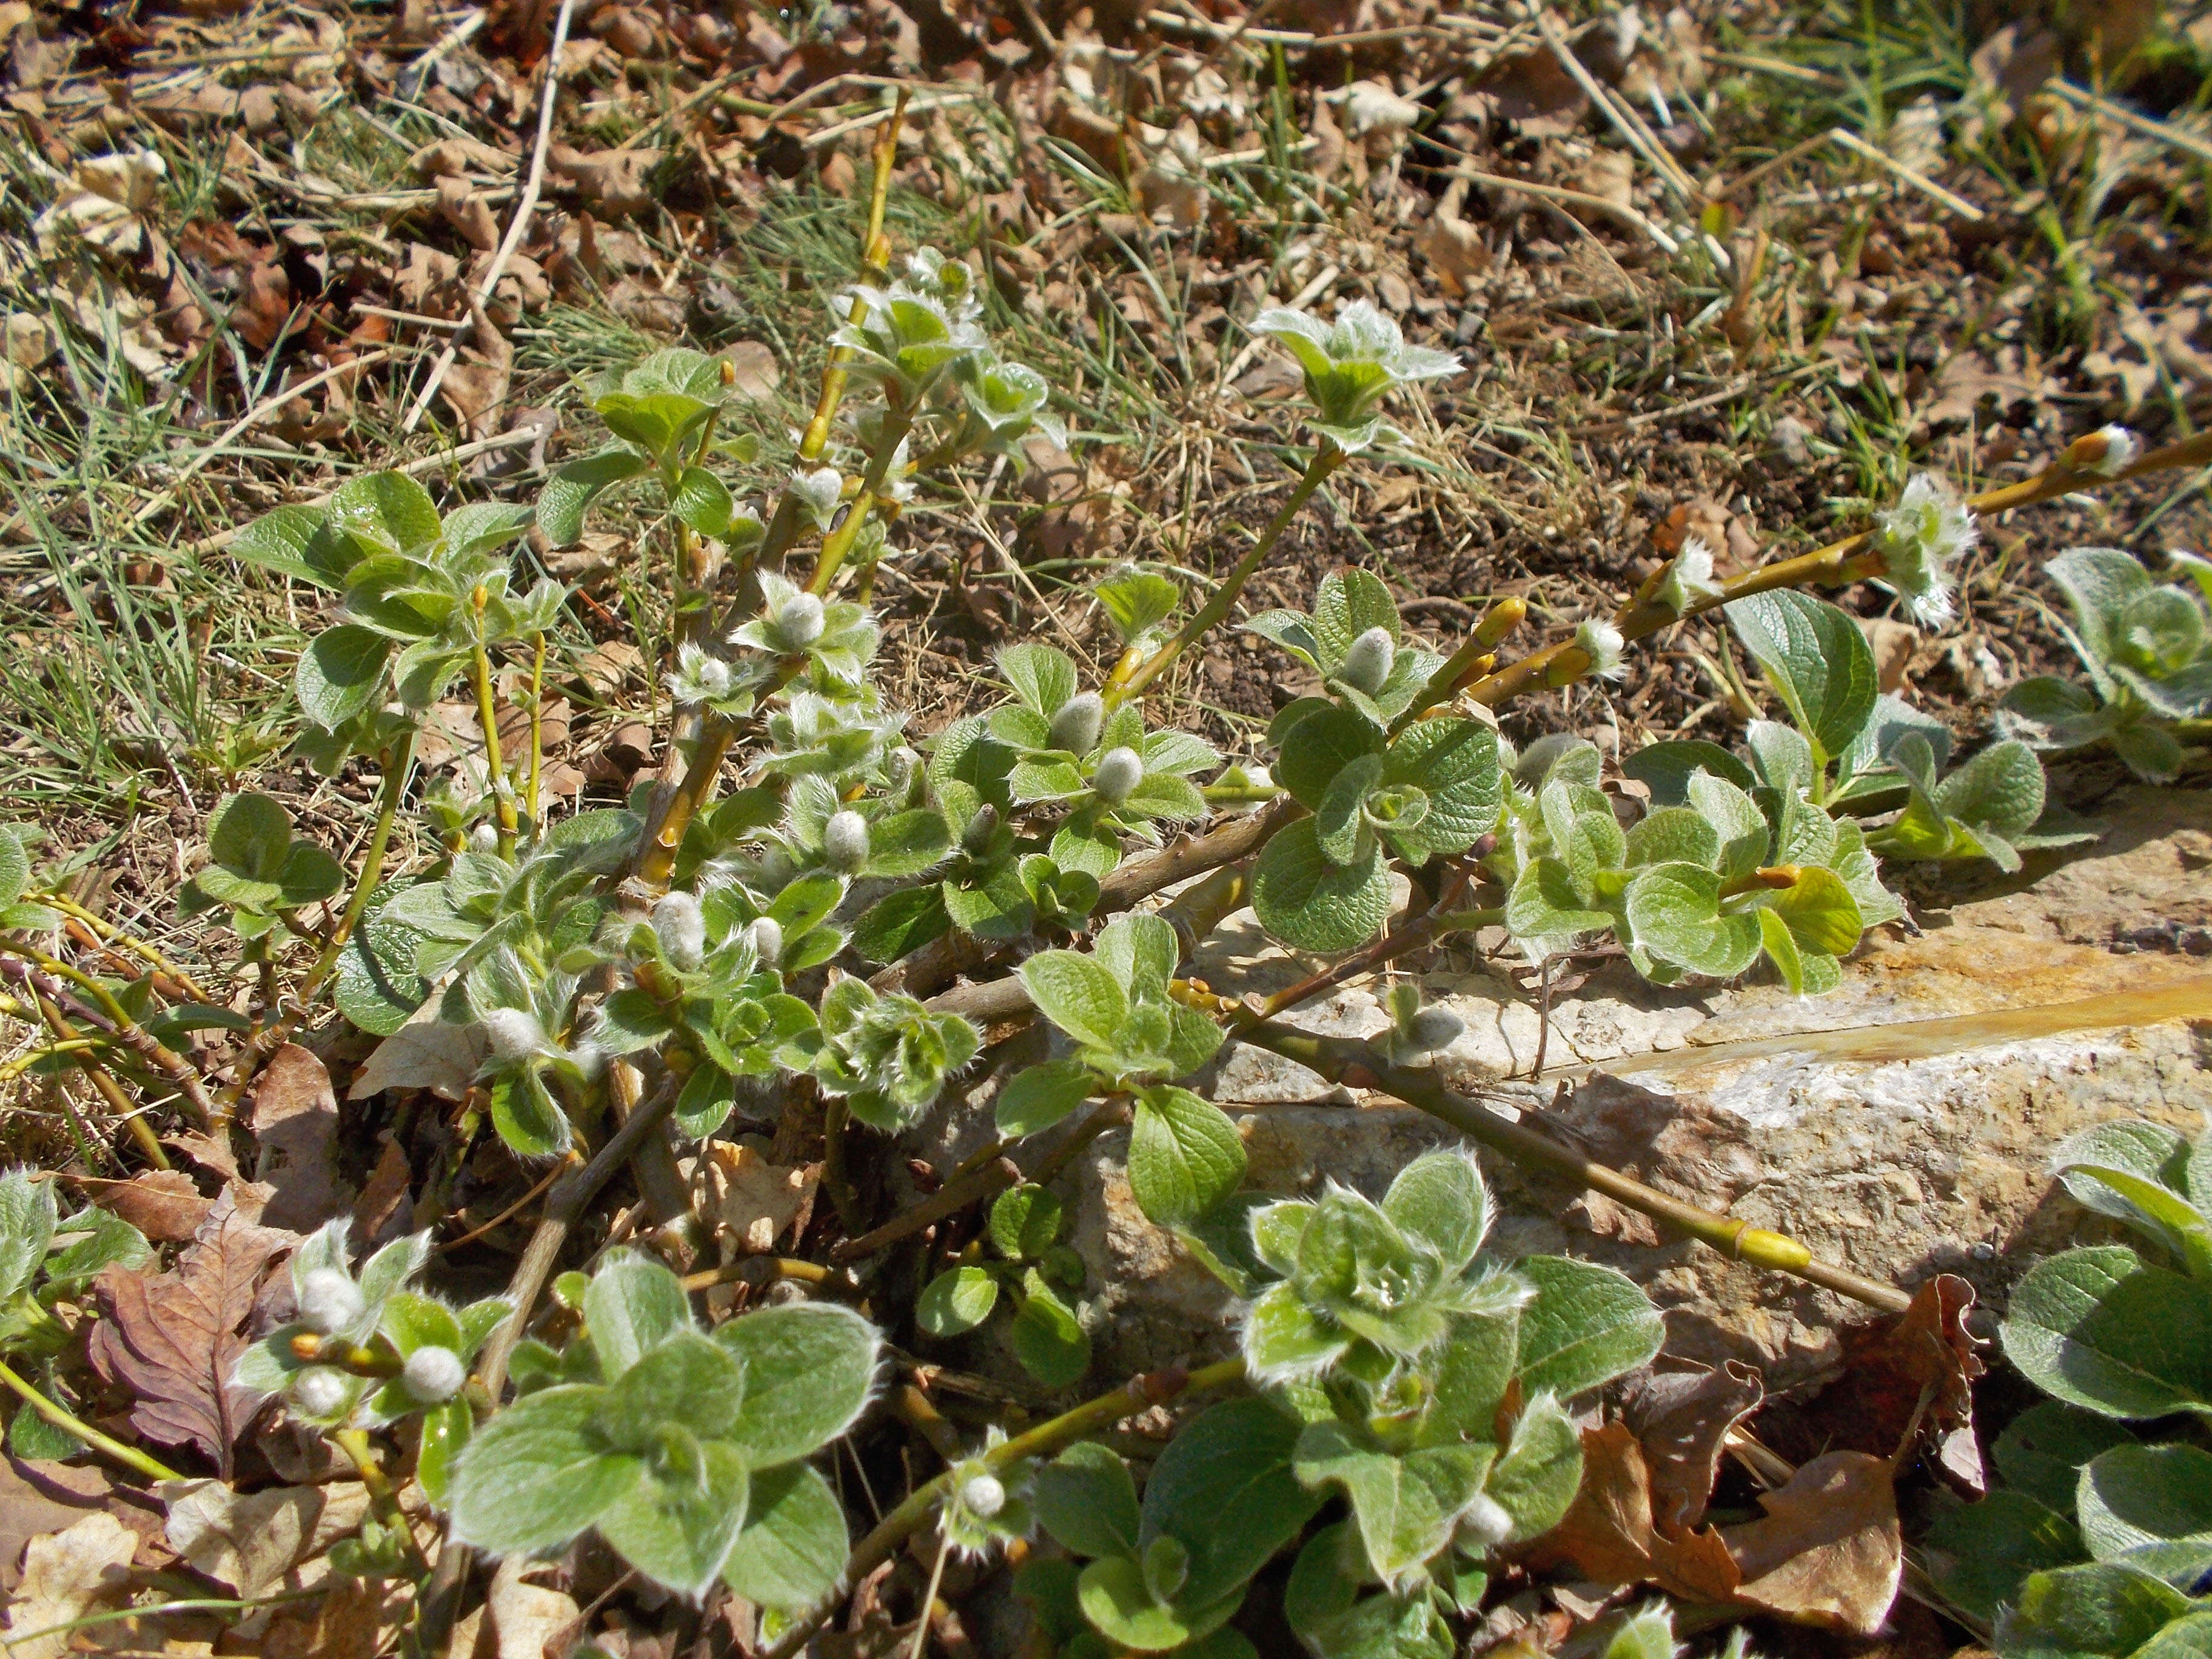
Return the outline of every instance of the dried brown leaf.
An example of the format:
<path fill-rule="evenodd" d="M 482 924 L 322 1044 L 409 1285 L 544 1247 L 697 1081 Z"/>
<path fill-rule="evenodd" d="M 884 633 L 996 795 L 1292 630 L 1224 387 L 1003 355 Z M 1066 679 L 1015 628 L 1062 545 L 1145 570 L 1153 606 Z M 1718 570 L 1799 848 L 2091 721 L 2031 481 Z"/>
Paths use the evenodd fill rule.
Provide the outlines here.
<path fill-rule="evenodd" d="M 1696 1531 L 1669 1538 L 1655 1527 L 1650 1477 L 1640 1443 L 1624 1422 L 1583 1431 L 1584 1474 L 1576 1500 L 1560 1525 L 1533 1546 L 1528 1565 L 1571 1565 L 1586 1578 L 1607 1584 L 1629 1585 L 1648 1581 L 1691 1601 L 1724 1601 L 1730 1600 L 1740 1579 L 1735 1561 L 1718 1534 Z"/>
<path fill-rule="evenodd" d="M 1703 1522 L 1729 1431 L 1759 1406 L 1764 1398 L 1763 1381 L 1756 1370 L 1732 1361 L 1719 1369 L 1692 1372 L 1653 1372 L 1636 1384 L 1624 1405 L 1625 1418 L 1639 1441 L 1647 1466 L 1654 1524 L 1659 1531 L 1673 1535 Z"/>
<path fill-rule="evenodd" d="M 203 1197 L 190 1176 L 179 1170 L 149 1170 L 125 1182 L 91 1177 L 73 1177 L 70 1183 L 92 1202 L 121 1218 L 155 1243 L 183 1243 L 193 1238 L 214 1206 L 214 1201 Z"/>
<path fill-rule="evenodd" d="M 70 1632 L 39 1635 L 84 1616 L 98 1602 L 124 1589 L 125 1573 L 137 1547 L 137 1536 L 104 1510 L 84 1516 L 60 1532 L 33 1539 L 25 1549 L 21 1583 L 7 1610 L 9 1659 L 59 1659 L 70 1645 Z"/>
<path fill-rule="evenodd" d="M 765 1253 L 793 1224 L 819 1180 L 819 1166 L 787 1167 L 769 1163 L 751 1145 L 713 1140 L 692 1165 L 696 1212 L 706 1216 L 716 1234 L 737 1253 Z"/>
<path fill-rule="evenodd" d="M 367 1488 L 359 1481 L 270 1488 L 243 1496 L 218 1480 L 167 1483 L 161 1490 L 168 1510 L 165 1533 L 169 1545 L 194 1568 L 245 1599 L 256 1599 L 276 1591 L 306 1588 L 325 1576 L 328 1565 L 320 1559 L 331 1543 L 357 1528 L 368 1509 Z"/>
<path fill-rule="evenodd" d="M 126 1388 L 135 1396 L 129 1419 L 140 1434 L 165 1445 L 189 1445 L 202 1452 L 229 1478 L 233 1447 L 265 1396 L 234 1384 L 232 1371 L 247 1341 L 242 1329 L 252 1312 L 261 1281 L 272 1258 L 297 1243 L 296 1234 L 249 1224 L 228 1193 L 217 1201 L 173 1270 L 143 1274 L 110 1266 L 94 1284 L 104 1318 L 93 1326 L 87 1342 L 88 1357 L 107 1382 Z"/>
<path fill-rule="evenodd" d="M 353 1200 L 352 1188 L 338 1176 L 335 1162 L 340 1123 L 337 1100 L 324 1062 L 306 1048 L 287 1042 L 272 1055 L 256 1080 L 249 1126 L 261 1149 L 255 1176 L 276 1188 L 262 1212 L 263 1224 L 307 1233 L 347 1210 Z"/>
<path fill-rule="evenodd" d="M 1786 1486 L 1760 1497 L 1767 1515 L 1759 1521 L 1720 1529 L 1744 1577 L 1735 1599 L 1793 1620 L 1866 1638 L 1881 1628 L 1897 1595 L 1904 1562 L 1891 1466 L 1886 1458 L 1841 1450 L 1825 1455 L 1802 1466 Z"/>

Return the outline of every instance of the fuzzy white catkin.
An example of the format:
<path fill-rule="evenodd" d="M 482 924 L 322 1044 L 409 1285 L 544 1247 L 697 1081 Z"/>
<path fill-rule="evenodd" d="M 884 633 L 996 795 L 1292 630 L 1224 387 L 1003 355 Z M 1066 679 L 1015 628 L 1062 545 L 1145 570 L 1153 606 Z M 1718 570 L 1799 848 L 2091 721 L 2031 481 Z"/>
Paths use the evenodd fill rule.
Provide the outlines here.
<path fill-rule="evenodd" d="M 2115 424 L 2102 428 L 2096 435 L 2104 440 L 2104 453 L 2094 469 L 2103 477 L 2113 477 L 2133 464 L 2142 454 L 2142 441 L 2127 428 Z"/>
<path fill-rule="evenodd" d="M 480 823 L 471 831 L 470 836 L 471 850 L 479 853 L 489 854 L 496 851 L 498 842 L 496 828 L 489 823 Z"/>
<path fill-rule="evenodd" d="M 775 616 L 775 629 L 782 643 L 789 649 L 800 649 L 815 642 L 824 633 L 824 607 L 819 597 L 801 592 L 784 602 Z"/>
<path fill-rule="evenodd" d="M 1420 1009 L 1408 1023 L 1407 1035 L 1412 1046 L 1422 1052 L 1430 1052 L 1446 1047 L 1458 1037 L 1465 1029 L 1464 1021 L 1450 1010 L 1437 1006 Z"/>
<path fill-rule="evenodd" d="M 690 892 L 670 891 L 656 902 L 652 916 L 653 927 L 669 963 L 680 971 L 689 972 L 696 969 L 703 958 L 706 937 L 705 921 L 698 901 Z"/>
<path fill-rule="evenodd" d="M 987 1473 L 972 1476 L 962 1486 L 960 1497 L 963 1505 L 975 1515 L 988 1519 L 997 1516 L 1005 1507 L 1006 1495 L 1003 1484 L 998 1478 Z"/>
<path fill-rule="evenodd" d="M 1621 632 L 1610 623 L 1591 619 L 1579 624 L 1573 642 L 1589 659 L 1589 674 L 1595 678 L 1619 679 L 1624 672 L 1623 656 L 1625 643 Z"/>
<path fill-rule="evenodd" d="M 1498 1501 L 1486 1493 L 1476 1496 L 1458 1522 L 1458 1535 L 1464 1541 L 1484 1548 L 1503 1543 L 1510 1536 L 1515 1525 L 1512 1515 Z"/>
<path fill-rule="evenodd" d="M 493 1059 L 509 1065 L 529 1059 L 542 1052 L 547 1043 L 544 1027 L 533 1014 L 521 1009 L 499 1008 L 486 1012 L 482 1022 Z"/>
<path fill-rule="evenodd" d="M 1067 701 L 1052 718 L 1049 729 L 1049 747 L 1080 756 L 1088 754 L 1097 744 L 1104 719 L 1103 700 L 1097 692 L 1085 692 Z"/>
<path fill-rule="evenodd" d="M 824 825 L 823 842 L 825 861 L 833 868 L 848 872 L 856 870 L 866 861 L 871 846 L 867 822 L 857 812 L 847 808 L 833 814 Z"/>
<path fill-rule="evenodd" d="M 407 1393 L 425 1405 L 442 1404 L 458 1394 L 465 1381 L 465 1368 L 458 1353 L 448 1348 L 433 1346 L 418 1349 L 406 1358 L 400 1378 Z"/>
<path fill-rule="evenodd" d="M 298 1372 L 291 1382 L 292 1401 L 301 1414 L 312 1418 L 329 1418 L 345 1407 L 350 1390 L 346 1375 L 333 1367 L 314 1365 Z"/>
<path fill-rule="evenodd" d="M 705 701 L 719 700 L 728 696 L 734 682 L 731 665 L 722 659 L 702 653 L 692 670 L 695 681 Z"/>
<path fill-rule="evenodd" d="M 1352 641 L 1336 675 L 1343 683 L 1370 696 L 1380 691 L 1395 665 L 1395 647 L 1387 629 L 1378 625 L 1364 631 Z"/>
<path fill-rule="evenodd" d="M 1134 750 L 1125 746 L 1114 749 L 1102 757 L 1092 777 L 1092 787 L 1100 798 L 1110 805 L 1118 805 L 1129 798 L 1143 778 L 1143 761 Z"/>
<path fill-rule="evenodd" d="M 783 928 L 772 918 L 762 915 L 750 924 L 750 935 L 757 958 L 762 966 L 773 968 L 780 963 L 784 945 Z"/>
<path fill-rule="evenodd" d="M 364 1312 L 365 1302 L 362 1291 L 349 1275 L 335 1267 L 315 1269 L 306 1275 L 298 1295 L 298 1310 L 301 1322 L 319 1334 L 330 1335 L 351 1323 Z"/>

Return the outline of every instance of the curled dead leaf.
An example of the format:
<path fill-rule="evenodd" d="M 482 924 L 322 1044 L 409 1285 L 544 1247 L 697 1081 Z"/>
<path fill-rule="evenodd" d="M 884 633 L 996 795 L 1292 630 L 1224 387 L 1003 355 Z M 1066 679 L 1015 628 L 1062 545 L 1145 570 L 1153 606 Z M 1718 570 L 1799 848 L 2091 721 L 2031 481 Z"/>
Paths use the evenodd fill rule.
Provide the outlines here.
<path fill-rule="evenodd" d="M 168 1511 L 165 1532 L 169 1545 L 195 1569 L 247 1600 L 308 1586 L 326 1576 L 329 1565 L 322 1559 L 330 1544 L 358 1528 L 368 1508 L 367 1488 L 359 1481 L 272 1488 L 241 1495 L 218 1480 L 166 1483 L 161 1490 Z"/>
<path fill-rule="evenodd" d="M 1904 1554 L 1889 1461 L 1856 1451 L 1825 1454 L 1802 1467 L 1787 1485 L 1759 1498 L 1767 1514 L 1759 1521 L 1719 1529 L 1744 1578 L 1735 1595 L 1740 1602 L 1790 1620 L 1862 1637 L 1875 1635 L 1886 1620 L 1901 1580 Z"/>
<path fill-rule="evenodd" d="M 119 1594 L 126 1586 L 125 1573 L 137 1547 L 137 1535 L 105 1510 L 90 1514 L 59 1532 L 33 1539 L 26 1547 L 21 1583 L 7 1609 L 8 1650 L 12 1659 L 58 1659 L 70 1649 L 70 1632 L 55 1630 L 86 1615 L 98 1602 Z"/>

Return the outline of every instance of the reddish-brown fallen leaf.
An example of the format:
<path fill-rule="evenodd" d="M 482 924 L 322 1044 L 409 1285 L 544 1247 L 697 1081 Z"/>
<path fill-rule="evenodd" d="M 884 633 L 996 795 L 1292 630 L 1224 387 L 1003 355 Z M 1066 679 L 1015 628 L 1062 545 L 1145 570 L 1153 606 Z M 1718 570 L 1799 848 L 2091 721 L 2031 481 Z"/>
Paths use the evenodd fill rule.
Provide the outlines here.
<path fill-rule="evenodd" d="M 1919 1432 L 1936 1447 L 1938 1460 L 1946 1471 L 1971 1490 L 1980 1491 L 1983 1475 L 1972 1432 L 1972 1382 L 1986 1370 L 1976 1340 L 1965 1328 L 1976 1296 L 1971 1284 L 1955 1275 L 1942 1274 L 1919 1286 L 1908 1310 L 1845 1329 L 1842 1334 L 1842 1375 L 1816 1398 L 1777 1421 L 1762 1437 L 1794 1462 L 1822 1451 L 1851 1449 L 1885 1458 L 1895 1455 L 1919 1411 Z"/>
<path fill-rule="evenodd" d="M 1739 1601 L 1792 1620 L 1866 1638 L 1881 1628 L 1899 1586 L 1903 1559 L 1891 1466 L 1887 1459 L 1841 1450 L 1815 1459 L 1801 1468 L 1787 1485 L 1760 1498 L 1767 1514 L 1759 1521 L 1720 1529 L 1744 1579 L 1735 1593 Z"/>
<path fill-rule="evenodd" d="M 1648 1469 L 1653 1519 L 1657 1530 L 1670 1534 L 1699 1525 L 1704 1520 L 1728 1431 L 1761 1404 L 1765 1393 L 1759 1372 L 1731 1360 L 1721 1370 L 1691 1372 L 1653 1372 L 1633 1389 L 1625 1406 L 1626 1419 L 1639 1440 Z"/>
<path fill-rule="evenodd" d="M 277 1048 L 255 1082 L 250 1127 L 260 1148 L 256 1177 L 275 1188 L 260 1216 L 264 1224 L 306 1233 L 345 1211 L 352 1204 L 352 1189 L 338 1176 L 335 1162 L 339 1120 L 337 1099 L 324 1063 L 307 1049 L 289 1042 Z"/>
<path fill-rule="evenodd" d="M 104 1318 L 93 1326 L 87 1341 L 88 1358 L 108 1382 L 126 1388 L 135 1398 L 129 1419 L 139 1433 L 164 1445 L 190 1445 L 206 1455 L 228 1480 L 232 1474 L 232 1448 L 265 1396 L 234 1385 L 231 1372 L 247 1340 L 242 1331 L 270 1260 L 298 1242 L 293 1232 L 255 1226 L 240 1217 L 228 1193 L 216 1202 L 173 1270 L 146 1274 L 110 1266 L 94 1283 Z"/>
<path fill-rule="evenodd" d="M 74 1176 L 70 1182 L 92 1202 L 119 1217 L 155 1243 L 182 1243 L 192 1239 L 214 1207 L 214 1201 L 202 1197 L 190 1176 L 179 1170 L 148 1170 L 126 1182 Z"/>
<path fill-rule="evenodd" d="M 1591 1581 L 1626 1586 L 1648 1581 L 1688 1600 L 1726 1602 L 1732 1598 L 1741 1576 L 1726 1545 L 1717 1533 L 1689 1531 L 1674 1537 L 1661 1534 L 1655 1527 L 1650 1477 L 1641 1444 L 1625 1423 L 1614 1422 L 1583 1431 L 1584 1476 L 1575 1502 L 1558 1528 L 1536 1541 L 1526 1560 L 1533 1568 L 1569 1563 Z"/>

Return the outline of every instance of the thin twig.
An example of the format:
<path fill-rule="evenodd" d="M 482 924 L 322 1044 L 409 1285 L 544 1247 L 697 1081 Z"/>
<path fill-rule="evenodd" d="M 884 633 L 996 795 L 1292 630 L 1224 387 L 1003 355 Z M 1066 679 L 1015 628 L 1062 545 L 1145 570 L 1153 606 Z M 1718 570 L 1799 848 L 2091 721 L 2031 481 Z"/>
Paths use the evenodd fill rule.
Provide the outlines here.
<path fill-rule="evenodd" d="M 507 232 L 473 294 L 471 324 L 480 307 L 489 304 L 507 267 L 527 232 L 542 191 L 552 125 L 560 88 L 560 62 L 574 13 L 575 0 L 562 0 L 545 66 L 545 85 L 530 168 Z M 458 356 L 460 343 L 468 335 L 458 332 L 441 355 L 401 427 L 402 433 L 411 433 L 419 426 L 441 385 Z"/>
<path fill-rule="evenodd" d="M 1840 125 L 1826 135 L 1831 141 L 1887 169 L 1897 178 L 1970 222 L 1979 222 L 1987 218 L 1984 211 Z"/>

